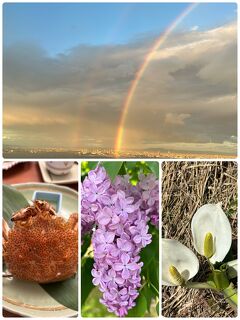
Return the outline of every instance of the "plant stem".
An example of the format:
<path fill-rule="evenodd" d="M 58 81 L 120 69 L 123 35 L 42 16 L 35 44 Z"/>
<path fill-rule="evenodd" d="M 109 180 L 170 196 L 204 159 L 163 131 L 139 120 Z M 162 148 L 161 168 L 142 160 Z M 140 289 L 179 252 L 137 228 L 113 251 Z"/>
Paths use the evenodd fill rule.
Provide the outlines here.
<path fill-rule="evenodd" d="M 211 289 L 215 290 L 219 291 L 218 290 L 206 282 L 188 282 L 183 286 L 187 288 L 202 289 Z"/>
<path fill-rule="evenodd" d="M 213 263 L 211 263 L 209 258 L 206 258 L 208 262 L 210 270 L 213 271 L 214 269 L 213 265 L 211 264 Z"/>
<path fill-rule="evenodd" d="M 150 284 L 156 293 L 158 297 L 159 296 L 159 292 L 155 286 L 151 283 Z"/>
<path fill-rule="evenodd" d="M 230 283 L 227 276 L 226 271 L 227 270 L 212 270 L 213 280 L 216 286 L 219 290 L 223 290 L 229 287 Z"/>
<path fill-rule="evenodd" d="M 205 282 L 187 282 L 184 286 L 185 288 L 204 289 L 211 289 L 223 294 L 226 301 L 231 305 L 234 310 L 237 310 L 238 300 L 237 290 L 235 289 L 233 284 L 231 283 L 227 288 L 223 289 L 219 289 Z"/>
<path fill-rule="evenodd" d="M 147 286 L 148 282 L 146 280 L 142 285 L 140 289 L 139 288 L 139 293 L 145 286 L 146 284 Z"/>
<path fill-rule="evenodd" d="M 237 290 L 235 289 L 233 284 L 231 283 L 228 288 L 224 289 L 223 292 L 225 298 L 227 302 L 231 305 L 234 310 L 237 310 L 238 300 Z"/>

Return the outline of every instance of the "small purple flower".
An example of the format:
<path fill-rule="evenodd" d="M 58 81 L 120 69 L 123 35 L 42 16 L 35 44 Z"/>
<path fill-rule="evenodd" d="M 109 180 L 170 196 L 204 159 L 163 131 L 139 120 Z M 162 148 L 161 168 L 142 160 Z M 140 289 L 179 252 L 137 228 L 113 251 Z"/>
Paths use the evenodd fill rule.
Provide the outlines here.
<path fill-rule="evenodd" d="M 119 263 L 114 264 L 113 267 L 115 271 L 122 271 L 122 278 L 125 279 L 129 279 L 130 275 L 130 271 L 134 271 L 139 269 L 139 268 L 138 264 L 134 262 L 130 262 L 130 257 L 128 254 L 124 253 L 123 253 L 120 258 L 121 262 Z"/>
<path fill-rule="evenodd" d="M 140 222 L 137 227 L 131 227 L 131 229 L 130 231 L 134 234 L 133 241 L 137 244 L 141 244 L 143 248 L 144 247 L 150 243 L 151 243 L 151 238 L 152 238 L 151 234 L 147 234 L 149 227 L 141 222 Z"/>
<path fill-rule="evenodd" d="M 133 246 L 131 241 L 129 240 L 124 239 L 120 238 L 118 238 L 117 241 L 117 246 L 121 251 L 130 252 L 132 250 Z"/>
<path fill-rule="evenodd" d="M 96 169 L 89 172 L 88 175 L 88 179 L 93 183 L 97 185 L 102 183 L 106 178 L 106 171 L 101 166 L 97 166 L 97 168 Z"/>
<path fill-rule="evenodd" d="M 108 291 L 104 292 L 103 297 L 105 300 L 109 300 L 111 301 L 115 300 L 118 295 L 118 290 L 115 288 L 110 288 Z"/>
<path fill-rule="evenodd" d="M 98 223 L 102 225 L 106 225 L 110 223 L 114 225 L 118 224 L 120 222 L 120 218 L 108 207 L 104 207 L 99 213 L 96 217 Z"/>
<path fill-rule="evenodd" d="M 110 200 L 109 201 L 109 196 L 107 192 L 110 186 L 110 181 L 106 180 L 100 185 L 96 185 L 92 183 L 92 184 L 89 189 L 86 190 L 86 196 L 88 201 L 92 203 L 96 201 L 100 201 L 99 202 L 104 204 L 108 204 Z"/>
<path fill-rule="evenodd" d="M 125 317 L 123 316 L 127 315 L 128 311 L 127 312 L 127 308 L 123 307 L 120 307 L 118 314 L 120 317 Z"/>
<path fill-rule="evenodd" d="M 145 191 L 142 193 L 142 197 L 144 201 L 146 201 L 149 206 L 153 206 L 154 205 L 157 200 L 158 202 L 159 196 L 156 190 L 147 190 L 149 191 Z"/>
<path fill-rule="evenodd" d="M 93 281 L 92 281 L 95 286 L 96 286 L 102 283 L 103 271 L 101 270 L 92 269 L 91 273 L 93 277 Z"/>
<path fill-rule="evenodd" d="M 105 232 L 99 229 L 98 229 L 96 233 L 95 234 L 95 239 L 97 247 L 97 250 L 101 253 L 102 253 L 107 249 L 108 245 L 112 243 L 114 239 L 115 235 L 113 232 Z"/>
<path fill-rule="evenodd" d="M 146 176 L 142 174 L 140 174 L 139 177 L 140 181 L 139 182 L 139 187 L 140 185 L 141 189 L 146 190 L 151 190 L 155 188 L 157 185 L 158 187 L 158 182 L 154 174 L 149 174 Z"/>
<path fill-rule="evenodd" d="M 134 198 L 132 197 L 125 198 L 125 193 L 122 191 L 118 191 L 117 193 L 118 199 L 116 199 L 115 210 L 115 211 L 118 215 L 127 214 L 134 212 L 136 209 L 137 208 L 133 205 L 132 204 L 134 200 Z"/>
<path fill-rule="evenodd" d="M 116 284 L 122 285 L 125 281 L 123 278 L 118 275 L 114 269 L 110 269 L 107 274 L 106 276 L 105 274 L 104 281 L 109 282 L 110 287 L 111 286 L 114 286 Z"/>
<path fill-rule="evenodd" d="M 138 189 L 141 195 L 142 202 L 141 207 L 141 208 L 147 212 L 147 214 L 150 218 L 151 222 L 154 226 L 159 227 L 159 190 L 158 181 L 154 175 L 150 174 L 146 176 L 144 175 L 140 175 L 139 178 L 140 180 L 138 185 Z"/>

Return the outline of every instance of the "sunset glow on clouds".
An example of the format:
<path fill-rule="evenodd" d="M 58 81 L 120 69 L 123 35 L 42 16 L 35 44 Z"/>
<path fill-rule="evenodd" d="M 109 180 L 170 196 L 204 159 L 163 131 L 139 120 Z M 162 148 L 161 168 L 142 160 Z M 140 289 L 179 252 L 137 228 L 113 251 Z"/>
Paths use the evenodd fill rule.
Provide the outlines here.
<path fill-rule="evenodd" d="M 9 145 L 17 145 L 27 147 L 37 146 L 56 147 L 65 146 L 69 148 L 106 147 L 113 147 L 124 100 L 137 71 L 163 27 L 156 28 L 152 31 L 146 28 L 146 33 L 140 32 L 126 40 L 117 43 L 116 39 L 110 43 L 76 43 L 60 53 L 51 54 L 43 44 L 32 41 L 7 41 L 8 32 L 5 28 L 4 61 L 4 111 L 3 115 L 4 133 L 4 144 Z M 146 149 L 157 148 L 168 150 L 196 152 L 236 153 L 237 117 L 237 30 L 236 17 L 233 13 L 220 24 L 201 27 L 201 4 L 194 12 L 194 20 L 189 27 L 191 14 L 184 24 L 173 32 L 154 56 L 137 88 L 126 120 L 124 132 L 124 148 Z M 199 22 L 195 20 L 199 9 Z M 159 17 L 165 12 L 159 9 Z M 236 9 L 232 5 L 232 13 Z M 127 18 L 131 19 L 129 12 Z"/>

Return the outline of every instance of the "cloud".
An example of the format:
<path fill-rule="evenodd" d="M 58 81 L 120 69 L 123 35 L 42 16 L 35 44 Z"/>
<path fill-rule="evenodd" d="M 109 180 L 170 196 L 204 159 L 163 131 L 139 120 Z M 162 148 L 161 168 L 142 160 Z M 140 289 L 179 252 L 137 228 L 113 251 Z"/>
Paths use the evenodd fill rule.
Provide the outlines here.
<path fill-rule="evenodd" d="M 23 43 L 4 48 L 3 70 L 4 102 L 3 124 L 6 141 L 14 143 L 10 138 L 19 134 L 18 144 L 29 144 L 28 134 L 32 131 L 31 144 L 38 144 L 43 136 L 47 145 L 52 146 L 62 144 L 73 147 L 84 147 L 95 144 L 109 147 L 113 146 L 122 110 L 130 85 L 156 38 L 148 37 L 120 45 L 106 45 L 100 46 L 80 45 L 54 57 L 50 57 L 42 48 L 32 44 Z M 213 29 L 204 31 L 197 29 L 193 32 L 174 32 L 157 51 L 138 85 L 128 113 L 124 129 L 124 146 L 132 148 L 146 148 L 146 140 L 150 146 L 152 140 L 159 144 L 180 145 L 187 143 L 191 146 L 212 143 L 218 148 L 227 141 L 232 141 L 230 137 L 237 135 L 237 29 L 236 22 Z M 46 139 L 50 134 L 52 139 Z"/>
<path fill-rule="evenodd" d="M 167 113 L 165 116 L 165 122 L 166 124 L 175 125 L 183 125 L 185 124 L 185 120 L 191 117 L 191 115 L 189 114 L 179 114 Z"/>
<path fill-rule="evenodd" d="M 192 27 L 191 30 L 192 31 L 197 31 L 199 28 L 200 27 L 196 25 Z"/>

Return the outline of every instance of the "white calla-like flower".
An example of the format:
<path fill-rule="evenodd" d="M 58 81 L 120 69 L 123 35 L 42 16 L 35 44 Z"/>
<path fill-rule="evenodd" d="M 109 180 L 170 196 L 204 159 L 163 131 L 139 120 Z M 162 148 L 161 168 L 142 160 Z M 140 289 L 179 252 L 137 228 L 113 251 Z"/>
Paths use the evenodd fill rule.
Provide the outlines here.
<path fill-rule="evenodd" d="M 193 217 L 191 225 L 192 232 L 193 238 L 194 246 L 197 252 L 202 255 L 209 259 L 212 264 L 218 262 L 222 262 L 229 250 L 231 246 L 232 240 L 232 236 L 231 227 L 228 219 L 226 215 L 223 211 L 221 207 L 221 203 L 216 204 L 206 204 L 199 208 Z"/>
<path fill-rule="evenodd" d="M 174 286 L 183 285 L 190 279 L 194 277 L 197 273 L 199 269 L 199 262 L 195 254 L 188 248 L 184 245 L 179 242 L 179 241 L 171 239 L 162 239 L 162 284 L 168 286 Z"/>

